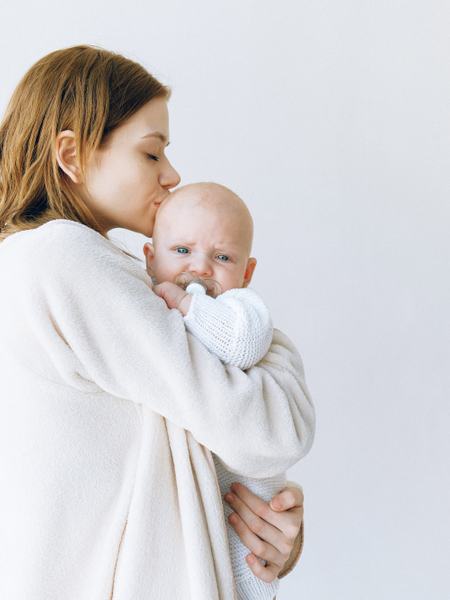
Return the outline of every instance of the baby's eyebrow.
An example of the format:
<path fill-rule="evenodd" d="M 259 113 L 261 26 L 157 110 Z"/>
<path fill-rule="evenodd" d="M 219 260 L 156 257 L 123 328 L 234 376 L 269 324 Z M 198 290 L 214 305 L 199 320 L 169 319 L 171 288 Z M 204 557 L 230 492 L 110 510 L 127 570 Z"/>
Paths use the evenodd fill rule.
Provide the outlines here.
<path fill-rule="evenodd" d="M 233 244 L 229 244 L 225 243 L 221 242 L 223 243 L 217 243 L 213 245 L 217 248 L 226 248 L 234 250 L 232 251 L 237 251 L 237 247 Z M 181 241 L 176 241 L 172 242 L 172 245 L 179 245 L 194 246 L 196 245 L 198 240 L 196 241 L 188 241 L 185 240 Z"/>
<path fill-rule="evenodd" d="M 160 132 L 156 131 L 154 132 L 150 132 L 141 137 L 141 139 L 143 139 L 149 137 L 156 137 L 160 139 L 167 147 L 170 143 L 165 135 Z"/>

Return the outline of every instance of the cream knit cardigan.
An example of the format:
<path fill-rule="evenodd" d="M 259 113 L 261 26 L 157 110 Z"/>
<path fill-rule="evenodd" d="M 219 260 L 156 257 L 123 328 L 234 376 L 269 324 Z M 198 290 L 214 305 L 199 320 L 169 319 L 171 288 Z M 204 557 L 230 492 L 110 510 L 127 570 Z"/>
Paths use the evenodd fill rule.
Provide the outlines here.
<path fill-rule="evenodd" d="M 211 454 L 212 450 L 232 472 L 251 477 L 268 477 L 287 469 L 308 452 L 314 437 L 314 411 L 305 383 L 301 358 L 289 338 L 275 328 L 272 346 L 263 360 L 246 372 L 224 364 L 185 329 L 182 315 L 151 291 L 151 280 L 139 264 L 98 233 L 82 224 L 59 218 L 37 228 L 12 235 L 0 244 L 0 379 L 2 387 L 0 411 L 0 599 L 15 600 L 235 600 L 236 592 L 231 570 L 221 498 Z"/>

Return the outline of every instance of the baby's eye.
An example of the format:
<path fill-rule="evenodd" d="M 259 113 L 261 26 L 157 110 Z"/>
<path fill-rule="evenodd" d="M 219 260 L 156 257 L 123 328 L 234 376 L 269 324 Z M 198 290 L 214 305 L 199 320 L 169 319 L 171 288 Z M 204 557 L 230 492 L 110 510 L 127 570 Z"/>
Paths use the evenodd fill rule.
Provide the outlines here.
<path fill-rule="evenodd" d="M 224 261 L 223 259 L 222 262 L 227 262 L 229 261 L 229 257 L 226 255 L 218 255 L 218 258 L 223 257 Z"/>
<path fill-rule="evenodd" d="M 180 254 L 185 254 L 189 252 L 189 250 L 185 247 L 177 247 L 176 250 L 177 252 L 181 250 Z M 184 252 L 185 251 L 187 252 Z"/>
<path fill-rule="evenodd" d="M 157 161 L 155 162 L 159 161 L 159 157 L 158 157 L 155 155 L 151 154 L 147 154 L 148 157 L 152 160 Z"/>

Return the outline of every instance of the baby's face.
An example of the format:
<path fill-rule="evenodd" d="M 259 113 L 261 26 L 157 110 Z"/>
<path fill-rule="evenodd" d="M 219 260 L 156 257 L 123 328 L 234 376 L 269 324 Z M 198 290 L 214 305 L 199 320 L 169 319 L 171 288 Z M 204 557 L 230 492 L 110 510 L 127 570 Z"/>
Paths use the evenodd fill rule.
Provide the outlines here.
<path fill-rule="evenodd" d="M 174 282 L 181 273 L 186 272 L 195 277 L 205 279 L 213 279 L 220 284 L 222 292 L 232 288 L 245 287 L 250 282 L 256 263 L 255 258 L 249 258 L 252 239 L 252 223 L 250 215 L 242 201 L 223 188 L 212 184 L 196 184 L 181 188 L 172 194 L 171 198 L 163 202 L 158 212 L 153 233 L 153 249 L 147 248 L 146 256 L 148 273 L 154 277 L 158 283 L 165 281 Z"/>

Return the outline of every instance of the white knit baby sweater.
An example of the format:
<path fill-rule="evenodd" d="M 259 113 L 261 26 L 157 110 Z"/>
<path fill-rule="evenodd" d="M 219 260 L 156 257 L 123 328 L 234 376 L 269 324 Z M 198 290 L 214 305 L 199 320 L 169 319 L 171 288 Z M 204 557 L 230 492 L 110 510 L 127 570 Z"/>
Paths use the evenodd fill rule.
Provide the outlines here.
<path fill-rule="evenodd" d="M 270 313 L 263 301 L 254 290 L 247 288 L 234 288 L 226 291 L 215 298 L 210 297 L 201 285 L 193 283 L 187 287 L 186 291 L 192 294 L 189 310 L 184 319 L 187 329 L 197 337 L 209 350 L 217 355 L 224 363 L 233 365 L 242 369 L 246 369 L 258 363 L 267 354 L 272 341 L 273 329 Z M 269 583 L 263 581 L 254 575 L 245 558 L 250 552 L 227 519 L 227 530 L 233 571 L 235 578 L 239 600 L 273 600 L 279 588 L 279 578 Z M 240 482 L 265 501 L 270 501 L 272 497 L 286 486 L 287 479 L 284 472 L 271 478 L 259 479 L 240 476 L 229 471 L 220 459 L 213 453 L 213 457 L 223 501 L 224 513 L 226 518 L 234 511 L 223 498 L 224 494 L 230 491 L 231 482 Z"/>
<path fill-rule="evenodd" d="M 245 371 L 223 363 L 186 329 L 182 315 L 151 291 L 151 280 L 139 262 L 126 255 L 114 243 L 85 225 L 59 218 L 37 228 L 13 234 L 0 244 L 0 384 L 0 599 L 13 600 L 237 600 L 221 497 L 211 450 L 236 474 L 257 478 L 270 477 L 288 469 L 307 453 L 314 439 L 314 411 L 305 382 L 301 357 L 288 337 L 275 328 L 269 353 L 256 365 Z"/>
<path fill-rule="evenodd" d="M 195 335 L 208 349 L 219 357 L 223 362 L 246 370 L 261 360 L 269 350 L 272 341 L 273 329 L 270 314 L 263 301 L 255 291 L 249 288 L 232 288 L 214 298 L 206 294 L 204 286 L 193 283 L 188 286 L 186 291 L 191 293 L 192 297 L 188 313 L 184 318 L 185 323 L 189 331 Z"/>

